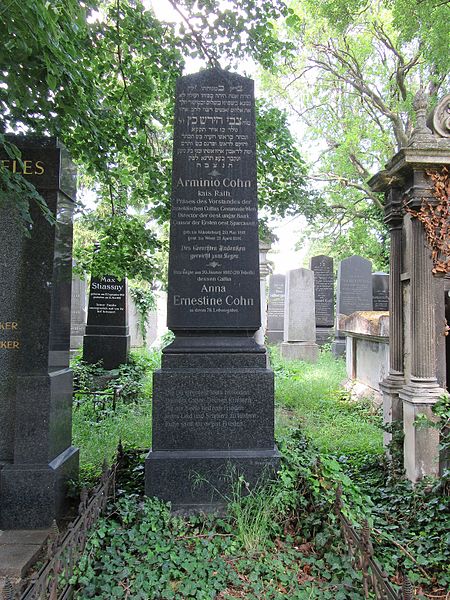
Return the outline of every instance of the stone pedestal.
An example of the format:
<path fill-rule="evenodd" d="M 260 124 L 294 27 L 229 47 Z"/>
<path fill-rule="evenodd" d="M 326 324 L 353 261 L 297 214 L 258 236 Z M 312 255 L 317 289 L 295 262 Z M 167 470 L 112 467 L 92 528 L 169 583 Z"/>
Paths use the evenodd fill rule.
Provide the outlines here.
<path fill-rule="evenodd" d="M 0 241 L 0 279 L 2 283 L 0 294 L 0 323 L 5 324 L 0 333 L 0 529 L 48 528 L 54 519 L 62 516 L 65 508 L 67 479 L 76 479 L 78 470 L 78 450 L 71 446 L 72 374 L 68 366 L 69 356 L 72 251 L 72 216 L 74 203 L 76 174 L 68 155 L 55 138 L 38 138 L 14 137 L 10 140 L 20 148 L 27 172 L 26 177 L 36 186 L 56 219 L 56 226 L 51 226 L 36 206 L 32 208 L 33 225 L 29 237 L 25 237 L 19 227 L 13 197 L 11 204 L 1 210 L 2 235 Z M 18 167 L 6 156 L 2 156 L 3 164 L 13 171 Z"/>
<path fill-rule="evenodd" d="M 267 368 L 266 350 L 253 339 L 261 324 L 256 178 L 256 148 L 253 81 L 217 68 L 178 79 L 176 100 L 168 288 L 168 326 L 175 334 L 175 341 L 163 350 L 162 369 L 154 373 L 152 446 L 145 463 L 146 494 L 171 502 L 174 510 L 184 512 L 217 510 L 230 499 L 233 482 L 241 474 L 250 485 L 275 474 L 280 456 L 274 444 L 274 403 L 273 372 Z M 228 140 L 228 151 L 224 156 L 218 127 Z M 202 151 L 205 131 L 209 131 L 208 153 Z M 214 107 L 221 105 L 222 111 L 214 117 Z"/>
<path fill-rule="evenodd" d="M 146 460 L 146 493 L 171 502 L 175 510 L 212 510 L 230 500 L 230 486 L 239 474 L 243 474 L 252 486 L 263 476 L 272 476 L 277 467 L 279 456 L 274 446 L 274 391 L 273 372 L 266 368 L 266 354 L 252 347 L 253 352 L 227 353 L 225 347 L 223 352 L 206 352 L 193 355 L 172 351 L 163 352 L 162 369 L 155 372 L 153 385 L 154 405 L 152 449 Z"/>
<path fill-rule="evenodd" d="M 284 319 L 284 340 L 281 346 L 281 356 L 288 360 L 302 360 L 306 362 L 316 362 L 319 354 L 319 348 L 316 342 L 314 287 L 314 273 L 308 269 L 298 269 L 287 272 L 286 280 L 285 318 Z"/>

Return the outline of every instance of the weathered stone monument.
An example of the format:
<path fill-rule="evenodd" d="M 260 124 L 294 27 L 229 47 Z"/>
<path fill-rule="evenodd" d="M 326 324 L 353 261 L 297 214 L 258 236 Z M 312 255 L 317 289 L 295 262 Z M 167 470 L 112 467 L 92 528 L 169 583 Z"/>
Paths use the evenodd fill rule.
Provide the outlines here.
<path fill-rule="evenodd" d="M 311 258 L 310 267 L 314 274 L 315 311 L 316 323 L 316 338 L 319 346 L 331 342 L 334 335 L 334 283 L 333 262 L 332 258 L 324 255 L 320 255 Z"/>
<path fill-rule="evenodd" d="M 414 422 L 418 414 L 432 415 L 432 408 L 449 384 L 446 380 L 445 355 L 446 324 L 445 319 L 445 293 L 448 288 L 449 256 L 439 250 L 439 246 L 430 247 L 424 225 L 416 216 L 421 211 L 424 218 L 437 217 L 435 244 L 441 233 L 448 231 L 448 218 L 439 221 L 439 211 L 434 212 L 440 201 L 432 177 L 447 177 L 450 164 L 450 94 L 441 100 L 430 119 L 431 131 L 426 123 L 426 99 L 420 91 L 413 104 L 417 114 L 417 123 L 408 145 L 400 150 L 380 173 L 368 182 L 374 191 L 382 191 L 385 195 L 385 220 L 389 227 L 391 239 L 390 262 L 390 359 L 389 374 L 382 383 L 385 422 L 403 421 L 405 467 L 408 478 L 415 481 L 426 475 L 438 475 L 442 459 L 439 455 L 439 435 L 436 429 L 415 426 Z"/>
<path fill-rule="evenodd" d="M 333 353 L 337 356 L 342 356 L 345 352 L 345 339 L 343 335 L 340 331 L 340 319 L 349 316 L 353 313 L 359 311 L 371 311 L 373 306 L 372 293 L 372 266 L 370 261 L 359 256 L 352 256 L 341 261 L 338 268 L 336 303 L 336 336 L 332 346 Z"/>
<path fill-rule="evenodd" d="M 68 478 L 76 478 L 78 470 L 78 450 L 71 445 L 72 372 L 69 368 L 69 354 L 72 248 L 72 217 L 76 188 L 76 173 L 66 151 L 55 138 L 10 136 L 10 140 L 21 150 L 22 164 L 6 155 L 0 156 L 3 167 L 15 172 L 19 172 L 36 187 L 56 219 L 56 225 L 50 224 L 35 204 L 32 208 L 33 223 L 29 228 L 29 238 L 24 234 L 14 200 L 0 209 L 1 234 L 0 239 L 0 406 L 0 529 L 33 529 L 49 527 L 54 519 L 63 515 L 66 494 L 65 489 Z"/>
<path fill-rule="evenodd" d="M 90 285 L 87 325 L 83 343 L 83 359 L 92 365 L 102 360 L 103 369 L 112 370 L 127 362 L 130 345 L 130 339 L 128 323 L 127 292 L 127 280 L 119 280 L 112 276 L 106 276 L 99 278 L 92 278 Z"/>
<path fill-rule="evenodd" d="M 259 242 L 259 262 L 260 284 L 260 296 L 261 318 L 261 325 L 255 335 L 255 339 L 258 344 L 264 345 L 267 328 L 267 299 L 266 288 L 267 278 L 271 271 L 271 269 L 267 259 L 267 254 L 271 248 L 271 241 L 261 240 Z"/>
<path fill-rule="evenodd" d="M 319 354 L 319 348 L 316 342 L 316 329 L 314 287 L 314 274 L 311 270 L 303 268 L 289 271 L 286 276 L 286 287 L 284 329 L 284 340 L 281 346 L 281 355 L 288 360 L 302 360 L 308 362 L 316 362 Z"/>
<path fill-rule="evenodd" d="M 87 318 L 87 287 L 86 280 L 82 279 L 79 277 L 73 277 L 72 282 L 71 311 L 70 345 L 70 350 L 76 350 L 82 347 Z"/>
<path fill-rule="evenodd" d="M 278 344 L 283 341 L 284 333 L 284 316 L 285 294 L 285 280 L 286 278 L 284 274 L 274 274 L 269 277 L 269 295 L 268 302 L 267 325 L 267 335 L 268 343 L 273 344 Z"/>
<path fill-rule="evenodd" d="M 372 274 L 373 306 L 373 311 L 389 311 L 389 274 L 381 272 L 376 272 Z"/>
<path fill-rule="evenodd" d="M 256 343 L 253 336 L 260 326 L 260 279 L 258 269 L 258 240 L 254 90 L 252 80 L 218 69 L 212 69 L 178 79 L 176 94 L 168 298 L 168 326 L 176 335 L 174 342 L 163 350 L 162 369 L 154 374 L 153 401 L 153 433 L 152 448 L 146 460 L 146 493 L 172 502 L 173 508 L 184 510 L 210 509 L 222 503 L 230 491 L 232 474 L 242 473 L 250 484 L 277 467 L 278 453 L 274 445 L 274 405 L 273 372 L 267 369 L 266 349 Z"/>
<path fill-rule="evenodd" d="M 142 317 L 132 297 L 128 294 L 128 311 L 129 321 L 130 343 L 130 348 L 140 348 L 144 347 L 149 348 L 156 338 L 157 334 L 157 311 L 153 310 L 149 311 L 145 320 L 145 340 L 144 337 L 142 327 Z"/>

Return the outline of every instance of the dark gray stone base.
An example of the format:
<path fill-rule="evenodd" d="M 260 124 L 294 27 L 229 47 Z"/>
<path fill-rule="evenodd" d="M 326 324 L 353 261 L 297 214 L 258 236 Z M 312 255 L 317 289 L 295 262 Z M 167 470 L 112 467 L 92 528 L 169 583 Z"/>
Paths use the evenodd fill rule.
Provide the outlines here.
<path fill-rule="evenodd" d="M 335 338 L 335 339 L 332 344 L 332 352 L 335 357 L 344 357 L 346 353 L 346 342 L 345 338 Z"/>
<path fill-rule="evenodd" d="M 173 510 L 187 512 L 213 512 L 226 505 L 231 498 L 232 485 L 241 474 L 251 487 L 275 476 L 278 469 L 280 456 L 277 447 L 270 450 L 236 450 L 232 451 L 210 450 L 150 451 L 145 461 L 145 492 L 147 496 L 154 496 L 171 503 Z"/>
<path fill-rule="evenodd" d="M 334 332 L 334 327 L 316 327 L 316 341 L 319 346 L 322 346 L 326 344 L 331 344 L 334 340 L 335 330 Z"/>
<path fill-rule="evenodd" d="M 83 344 L 83 360 L 90 364 L 94 364 L 102 360 L 103 369 L 112 370 L 117 368 L 122 364 L 127 363 L 130 349 L 130 335 L 109 335 L 85 334 Z"/>
<path fill-rule="evenodd" d="M 268 344 L 274 345 L 276 344 L 280 344 L 283 342 L 284 338 L 284 331 L 282 330 L 267 330 L 266 335 Z"/>
<path fill-rule="evenodd" d="M 66 508 L 67 480 L 76 478 L 78 474 L 79 452 L 77 448 L 70 447 L 58 456 L 48 465 L 36 464 L 5 465 L 0 474 L 1 505 L 0 510 L 0 529 L 38 529 L 50 527 L 54 519 L 62 517 Z"/>

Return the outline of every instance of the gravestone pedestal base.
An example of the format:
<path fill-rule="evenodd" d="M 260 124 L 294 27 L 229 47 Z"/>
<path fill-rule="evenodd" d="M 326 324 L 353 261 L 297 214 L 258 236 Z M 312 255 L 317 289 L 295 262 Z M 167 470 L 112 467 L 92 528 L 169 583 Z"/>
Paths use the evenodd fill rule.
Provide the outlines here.
<path fill-rule="evenodd" d="M 317 361 L 319 354 L 319 348 L 316 343 L 306 342 L 283 342 L 281 345 L 281 356 L 287 360 L 298 360 L 311 363 L 315 363 Z"/>
<path fill-rule="evenodd" d="M 399 394 L 405 382 L 403 374 L 391 374 L 379 384 L 383 394 L 383 422 L 385 426 L 390 426 L 395 421 L 401 421 L 403 418 L 403 404 L 399 397 Z M 384 446 L 387 447 L 392 441 L 392 433 L 385 431 L 383 437 Z"/>
<path fill-rule="evenodd" d="M 415 422 L 417 415 L 424 414 L 433 421 L 435 417 L 432 411 L 432 407 L 445 392 L 435 381 L 411 382 L 402 389 L 399 396 L 403 404 L 404 446 L 404 462 L 407 478 L 414 483 L 426 476 L 439 476 L 439 430 L 428 427 L 416 427 Z"/>
<path fill-rule="evenodd" d="M 71 430 L 72 374 L 69 368 L 51 372 L 47 375 L 19 377 L 17 381 L 17 402 L 15 416 L 17 427 L 15 432 L 14 463 L 4 465 L 0 472 L 1 505 L 0 510 L 0 529 L 30 529 L 50 527 L 54 519 L 63 515 L 67 496 L 67 480 L 76 479 L 78 471 L 79 450 L 70 445 Z"/>
<path fill-rule="evenodd" d="M 241 474 L 250 485 L 275 474 L 280 456 L 274 444 L 273 372 L 266 368 L 266 355 L 265 351 L 250 352 L 170 353 L 170 348 L 163 354 L 162 369 L 154 373 L 153 386 L 153 434 L 152 449 L 146 458 L 146 494 L 170 501 L 174 510 L 193 511 L 214 511 L 229 500 L 233 481 Z"/>
<path fill-rule="evenodd" d="M 316 341 L 319 346 L 327 344 L 331 344 L 333 341 L 335 332 L 334 331 L 334 327 L 316 327 Z"/>
<path fill-rule="evenodd" d="M 128 362 L 128 356 L 130 348 L 130 335 L 101 335 L 88 333 L 89 327 L 88 325 L 84 338 L 83 345 L 83 359 L 90 364 L 94 364 L 102 360 L 102 365 L 105 370 L 113 370 Z"/>
<path fill-rule="evenodd" d="M 346 352 L 346 339 L 344 338 L 336 337 L 332 343 L 332 354 L 336 357 L 344 357 Z"/>

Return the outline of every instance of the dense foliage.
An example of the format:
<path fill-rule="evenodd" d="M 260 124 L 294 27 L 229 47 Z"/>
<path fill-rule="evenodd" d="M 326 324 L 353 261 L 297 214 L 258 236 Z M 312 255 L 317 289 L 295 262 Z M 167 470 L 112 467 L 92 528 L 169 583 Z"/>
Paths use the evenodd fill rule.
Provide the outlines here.
<path fill-rule="evenodd" d="M 99 259 L 92 268 L 98 273 L 142 278 L 150 282 L 158 273 L 157 256 L 161 249 L 159 223 L 167 221 L 170 207 L 171 142 L 175 80 L 182 73 L 185 57 L 197 57 L 206 65 L 233 66 L 244 57 L 251 57 L 270 69 L 289 49 L 290 45 L 277 38 L 272 21 L 286 12 L 283 3 L 264 0 L 233 1 L 225 5 L 213 0 L 194 3 L 188 0 L 170 2 L 182 20 L 180 25 L 161 22 L 141 0 L 104 0 L 85 2 L 74 0 L 50 2 L 26 0 L 22 3 L 10 2 L 0 9 L 0 36 L 8 42 L 0 48 L 0 131 L 20 131 L 56 135 L 64 142 L 80 169 L 83 187 L 93 189 L 99 202 L 98 208 L 85 209 L 81 229 L 86 233 L 77 242 L 78 262 L 83 270 L 90 270 L 94 237 L 100 243 Z M 258 115 L 258 172 L 260 177 L 261 201 L 271 213 L 280 214 L 295 210 L 306 201 L 304 164 L 289 132 L 284 115 L 277 109 L 261 105 Z M 28 203 L 39 199 L 20 178 L 0 166 L 0 202 L 14 197 L 20 208 L 20 217 L 29 220 Z M 1 136 L 0 145 L 14 152 Z"/>
<path fill-rule="evenodd" d="M 303 238 L 315 238 L 317 247 L 311 252 L 324 251 L 339 259 L 354 253 L 366 255 L 368 239 L 370 256 L 379 268 L 386 266 L 386 233 L 383 222 L 383 198 L 369 189 L 367 182 L 399 148 L 406 145 L 414 125 L 413 97 L 421 87 L 428 97 L 430 110 L 438 97 L 448 91 L 449 78 L 450 6 L 438 0 L 350 0 L 291 0 L 290 12 L 280 27 L 280 34 L 297 46 L 297 54 L 274 74 L 264 74 L 266 86 L 277 100 L 283 97 L 299 130 L 303 132 L 303 144 L 312 167 L 312 175 L 327 207 L 319 206 Z"/>

